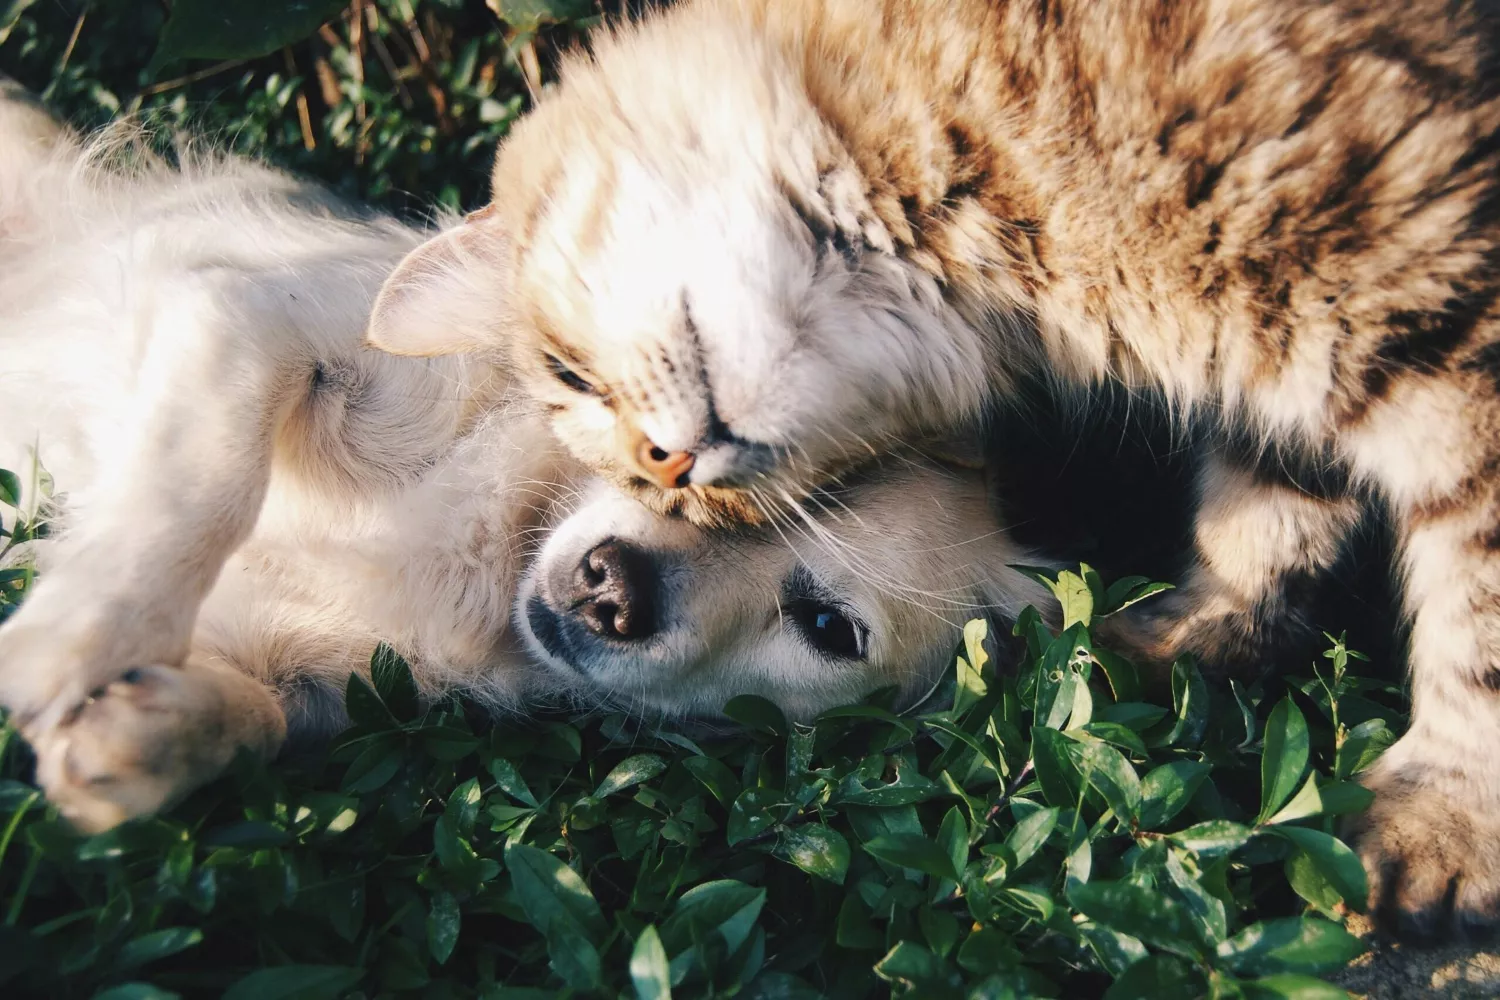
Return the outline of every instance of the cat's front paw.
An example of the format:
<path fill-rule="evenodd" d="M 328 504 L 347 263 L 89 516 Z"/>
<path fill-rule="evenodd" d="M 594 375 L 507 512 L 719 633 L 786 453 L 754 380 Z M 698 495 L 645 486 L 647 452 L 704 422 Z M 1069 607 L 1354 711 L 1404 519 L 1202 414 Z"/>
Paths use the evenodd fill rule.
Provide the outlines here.
<path fill-rule="evenodd" d="M 1220 677 L 1253 678 L 1269 671 L 1287 658 L 1306 629 L 1298 617 L 1288 610 L 1277 610 L 1273 615 L 1256 605 L 1234 601 L 1222 596 L 1203 596 L 1184 590 L 1170 592 L 1102 620 L 1094 627 L 1095 639 L 1105 648 L 1124 655 L 1148 670 L 1148 678 L 1163 680 L 1178 657 L 1192 656 L 1206 675 Z"/>
<path fill-rule="evenodd" d="M 1369 907 L 1377 927 L 1383 934 L 1414 941 L 1446 940 L 1486 934 L 1500 925 L 1500 812 L 1490 800 L 1492 791 L 1483 781 L 1446 769 L 1376 765 L 1363 782 L 1377 795 L 1369 811 L 1352 821 L 1345 834 L 1364 864 L 1369 881 Z"/>
<path fill-rule="evenodd" d="M 50 801 L 81 832 L 99 832 L 129 819 L 157 812 L 219 775 L 241 747 L 272 756 L 286 734 L 283 714 L 268 690 L 250 679 L 216 664 L 177 667 L 157 664 L 126 669 L 63 712 L 56 723 L 41 731 L 23 731 L 37 755 L 37 780 Z"/>

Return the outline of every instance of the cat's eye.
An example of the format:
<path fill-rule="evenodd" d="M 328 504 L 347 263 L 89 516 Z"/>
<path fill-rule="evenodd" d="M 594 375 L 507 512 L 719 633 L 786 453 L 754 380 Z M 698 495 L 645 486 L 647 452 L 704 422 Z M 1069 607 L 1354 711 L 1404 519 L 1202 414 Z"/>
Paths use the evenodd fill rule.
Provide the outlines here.
<path fill-rule="evenodd" d="M 839 659 L 860 660 L 866 658 L 867 634 L 865 627 L 847 611 L 837 605 L 813 598 L 800 598 L 788 602 L 783 608 L 783 613 L 794 625 L 806 642 L 822 654 Z"/>
<path fill-rule="evenodd" d="M 576 392 L 586 394 L 593 394 L 598 392 L 597 387 L 579 375 L 558 358 L 548 353 L 545 358 L 548 369 L 557 380 L 570 389 Z"/>

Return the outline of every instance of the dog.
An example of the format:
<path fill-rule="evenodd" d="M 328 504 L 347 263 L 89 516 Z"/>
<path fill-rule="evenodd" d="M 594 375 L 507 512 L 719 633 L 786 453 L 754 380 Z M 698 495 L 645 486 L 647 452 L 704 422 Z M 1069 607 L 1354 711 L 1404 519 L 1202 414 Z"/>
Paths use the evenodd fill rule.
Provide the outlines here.
<path fill-rule="evenodd" d="M 586 472 L 551 439 L 544 412 L 520 398 L 504 365 L 484 351 L 433 360 L 394 357 L 363 346 L 371 303 L 389 271 L 431 232 L 345 205 L 321 189 L 255 163 L 182 146 L 170 158 L 154 152 L 150 134 L 123 124 L 83 142 L 13 91 L 0 97 L 0 464 L 20 474 L 23 507 L 40 506 L 52 532 L 17 553 L 39 569 L 38 583 L 0 630 L 0 704 L 37 753 L 37 782 L 77 828 L 93 832 L 163 808 L 220 773 L 241 749 L 272 756 L 291 733 L 325 733 L 342 721 L 339 693 L 382 642 L 404 655 L 425 698 L 460 693 L 501 715 L 543 703 L 609 704 L 664 718 L 715 715 L 733 694 L 759 693 L 800 719 L 884 685 L 918 694 L 947 666 L 963 620 L 985 614 L 1005 622 L 1041 591 L 1008 565 L 1030 558 L 996 525 L 982 471 L 909 454 L 867 469 L 777 523 L 721 533 L 656 513 Z"/>

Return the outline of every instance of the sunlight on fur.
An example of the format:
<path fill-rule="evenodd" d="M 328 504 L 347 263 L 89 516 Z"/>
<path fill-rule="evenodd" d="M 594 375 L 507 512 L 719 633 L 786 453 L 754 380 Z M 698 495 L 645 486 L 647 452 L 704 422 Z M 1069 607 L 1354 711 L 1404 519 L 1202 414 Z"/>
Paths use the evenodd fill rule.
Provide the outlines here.
<path fill-rule="evenodd" d="M 0 102 L 0 301 L 0 467 L 19 469 L 34 442 L 61 489 L 52 538 L 35 548 L 42 581 L 0 633 L 0 701 L 38 753 L 38 781 L 77 826 L 95 830 L 162 807 L 220 772 L 239 748 L 274 754 L 288 730 L 324 734 L 341 721 L 343 683 L 385 641 L 407 657 L 426 697 L 459 692 L 499 712 L 539 704 L 602 703 L 665 719 L 715 716 L 731 696 L 750 691 L 774 699 L 799 718 L 888 684 L 919 693 L 947 665 L 962 621 L 976 615 L 1013 616 L 1037 590 L 1005 565 L 1021 556 L 995 526 L 980 473 L 906 458 L 801 505 L 768 495 L 774 514 L 763 529 L 719 534 L 655 514 L 584 472 L 553 443 L 536 405 L 517 397 L 499 361 L 480 353 L 427 362 L 363 349 L 365 318 L 384 276 L 426 234 L 340 204 L 322 191 L 251 163 L 180 146 L 168 162 L 151 151 L 155 136 L 122 123 L 85 145 L 18 102 Z"/>

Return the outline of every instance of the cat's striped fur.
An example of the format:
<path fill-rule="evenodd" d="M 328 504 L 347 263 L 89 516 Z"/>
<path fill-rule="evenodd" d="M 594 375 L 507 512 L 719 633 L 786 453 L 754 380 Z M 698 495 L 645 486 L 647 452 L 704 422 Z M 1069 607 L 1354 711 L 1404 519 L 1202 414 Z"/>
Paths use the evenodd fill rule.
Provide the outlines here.
<path fill-rule="evenodd" d="M 372 340 L 397 351 L 435 352 L 500 330 L 444 290 L 477 279 L 467 262 L 504 257 L 511 361 L 555 413 L 554 428 L 581 458 L 695 519 L 755 519 L 895 442 L 964 425 L 1005 392 L 1015 371 L 1045 369 L 1076 386 L 1112 379 L 1160 392 L 1181 412 L 1218 416 L 1241 436 L 1334 468 L 1351 486 L 1323 496 L 1297 495 L 1218 462 L 1210 471 L 1197 535 L 1201 561 L 1176 603 L 1177 619 L 1140 622 L 1148 651 L 1216 653 L 1295 576 L 1327 566 L 1361 496 L 1378 491 L 1392 506 L 1401 533 L 1416 705 L 1413 728 L 1366 779 L 1380 794 L 1359 841 L 1382 912 L 1416 928 L 1491 923 L 1500 915 L 1500 187 L 1500 120 L 1489 13 L 1478 3 L 1277 0 L 699 0 L 598 39 L 593 52 L 565 64 L 561 86 L 506 141 L 496 166 L 494 211 L 418 254 L 392 279 L 372 324 Z M 682 489 L 653 490 L 651 453 L 696 458 Z"/>

